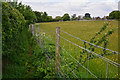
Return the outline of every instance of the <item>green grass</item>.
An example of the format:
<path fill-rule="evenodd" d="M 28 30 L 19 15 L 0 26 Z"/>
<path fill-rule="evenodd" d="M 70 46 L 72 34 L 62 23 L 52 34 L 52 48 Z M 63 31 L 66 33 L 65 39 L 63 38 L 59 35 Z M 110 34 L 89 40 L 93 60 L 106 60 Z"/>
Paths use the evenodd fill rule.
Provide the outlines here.
<path fill-rule="evenodd" d="M 67 22 L 56 22 L 42 23 L 38 23 L 35 25 L 40 26 L 41 30 L 46 31 L 55 31 L 56 27 L 60 27 L 61 29 L 62 30 L 63 30 L 73 35 L 82 39 L 83 40 L 87 40 L 88 42 L 91 38 L 92 37 L 96 34 L 95 33 L 99 31 L 102 26 L 103 26 L 104 22 L 108 22 L 108 21 L 67 21 L 69 22 L 65 21 Z M 108 26 L 109 29 L 113 28 L 115 30 L 113 34 L 110 36 L 110 40 L 109 43 L 110 41 L 108 48 L 112 50 L 118 51 L 118 21 L 109 21 L 109 24 L 110 23 L 112 24 Z M 66 35 L 61 32 L 61 36 L 62 35 L 69 38 L 66 38 L 72 41 L 76 42 L 76 39 L 70 37 Z"/>
<path fill-rule="evenodd" d="M 104 22 L 109 22 L 107 21 L 67 21 L 65 22 L 59 22 L 41 23 L 37 23 L 36 26 L 40 26 L 41 30 L 41 33 L 45 33 L 47 35 L 51 35 L 52 38 L 55 42 L 55 37 L 56 35 L 52 32 L 48 32 L 51 31 L 55 31 L 56 27 L 60 27 L 61 29 L 62 30 L 82 39 L 83 40 L 85 40 L 90 41 L 90 40 L 95 34 L 97 32 L 101 29 L 104 24 Z M 61 64 L 62 68 L 60 68 L 65 70 L 65 73 L 63 74 L 66 74 L 70 76 L 70 78 L 75 78 L 75 77 L 64 63 L 65 60 L 67 64 L 74 70 L 76 70 L 76 74 L 81 78 L 87 78 L 87 71 L 84 69 L 74 60 L 65 52 L 63 52 L 63 49 L 60 54 L 61 54 L 64 59 L 64 60 L 63 62 L 61 58 Z M 98 77 L 101 78 L 105 78 L 106 76 L 106 66 L 107 62 L 101 59 L 96 57 L 97 58 L 90 59 L 89 62 L 89 70 Z M 109 30 L 112 29 L 114 29 L 114 33 L 109 37 L 109 41 L 108 48 L 115 51 L 118 51 L 118 21 L 109 21 L 110 25 L 107 28 L 103 33 L 103 34 L 98 36 L 97 38 L 99 38 Z M 61 42 L 60 42 L 62 47 L 68 51 L 73 57 L 79 61 L 80 61 L 81 58 L 79 57 L 80 55 L 80 51 L 82 51 L 83 50 L 79 48 L 74 45 L 69 43 L 61 38 Z M 108 78 L 114 78 L 118 77 L 118 68 L 117 68 L 110 64 L 108 64 Z M 73 38 L 61 32 L 60 35 L 65 38 L 83 47 L 85 47 L 84 46 L 83 42 Z M 118 62 L 118 55 L 114 54 L 110 54 L 112 55 L 107 55 L 103 56 L 105 57 L 112 60 L 116 62 Z M 99 54 L 100 53 L 102 53 L 102 49 L 96 49 L 95 52 Z M 84 63 L 80 63 L 83 65 L 87 68 L 88 60 Z M 89 72 L 88 74 L 88 78 L 94 78 Z M 83 59 L 83 61 L 85 56 L 86 58 L 87 54 L 84 54 L 84 57 L 81 59 Z M 71 62 L 73 62 L 73 64 L 68 64 Z M 99 46 L 103 46 L 103 44 L 102 44 Z M 89 45 L 86 46 L 89 47 Z"/>

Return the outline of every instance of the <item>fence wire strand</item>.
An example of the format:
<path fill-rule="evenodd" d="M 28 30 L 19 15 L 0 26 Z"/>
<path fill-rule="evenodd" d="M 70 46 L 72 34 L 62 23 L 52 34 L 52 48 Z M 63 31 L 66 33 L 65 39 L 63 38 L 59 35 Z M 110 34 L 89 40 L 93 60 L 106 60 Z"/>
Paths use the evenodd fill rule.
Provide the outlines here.
<path fill-rule="evenodd" d="M 120 54 L 120 53 L 119 53 L 116 51 L 111 50 L 100 46 L 98 46 L 94 44 L 87 41 L 81 39 L 68 33 L 62 30 L 59 30 L 66 34 L 77 39 L 87 43 L 98 48 L 102 48 L 102 49 L 110 51 L 117 54 Z"/>
<path fill-rule="evenodd" d="M 66 39 L 63 37 L 57 34 L 59 36 L 63 39 L 77 46 L 78 47 L 87 51 L 94 54 L 95 55 L 106 61 L 107 61 L 115 66 L 116 66 L 116 67 L 120 66 L 120 64 L 117 63 L 104 57 L 94 52 L 84 48 L 72 42 L 67 39 Z M 117 65 L 118 65 L 118 66 L 117 66 Z"/>
<path fill-rule="evenodd" d="M 75 76 L 78 78 L 78 77 L 74 72 L 64 60 L 60 54 L 59 53 L 60 56 L 68 67 L 72 72 L 74 75 Z"/>
<path fill-rule="evenodd" d="M 85 67 L 77 60 L 70 54 L 69 53 L 70 52 L 68 52 L 58 44 L 59 46 L 59 48 L 60 46 L 62 50 L 63 50 L 68 54 L 69 54 L 70 57 L 72 58 L 85 69 L 92 75 L 96 78 L 97 78 L 94 74 Z"/>

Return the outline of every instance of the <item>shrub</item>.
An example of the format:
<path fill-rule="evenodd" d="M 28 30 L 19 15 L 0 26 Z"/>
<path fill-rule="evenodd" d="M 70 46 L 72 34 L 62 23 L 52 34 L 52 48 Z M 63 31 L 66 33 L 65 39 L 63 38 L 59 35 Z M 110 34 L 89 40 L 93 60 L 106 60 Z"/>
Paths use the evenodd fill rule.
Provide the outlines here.
<path fill-rule="evenodd" d="M 17 49 L 19 45 L 15 42 L 20 40 L 18 40 L 22 31 L 25 26 L 25 20 L 22 14 L 16 9 L 12 7 L 9 3 L 4 3 L 3 1 L 2 6 L 2 45 L 3 49 L 2 51 L 3 55 L 6 55 L 11 54 L 15 52 L 17 53 Z"/>

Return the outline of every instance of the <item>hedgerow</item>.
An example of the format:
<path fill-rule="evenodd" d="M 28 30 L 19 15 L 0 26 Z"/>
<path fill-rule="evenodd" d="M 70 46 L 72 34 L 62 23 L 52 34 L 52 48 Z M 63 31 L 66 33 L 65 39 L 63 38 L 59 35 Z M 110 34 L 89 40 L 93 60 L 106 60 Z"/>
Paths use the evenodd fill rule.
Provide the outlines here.
<path fill-rule="evenodd" d="M 18 53 L 18 49 L 21 49 L 21 51 L 22 51 L 21 47 L 19 43 L 18 44 L 20 36 L 22 36 L 21 34 L 23 30 L 25 27 L 25 20 L 23 15 L 16 9 L 12 7 L 9 3 L 4 3 L 3 1 L 2 6 L 2 39 L 3 55 L 7 55 L 11 54 Z"/>

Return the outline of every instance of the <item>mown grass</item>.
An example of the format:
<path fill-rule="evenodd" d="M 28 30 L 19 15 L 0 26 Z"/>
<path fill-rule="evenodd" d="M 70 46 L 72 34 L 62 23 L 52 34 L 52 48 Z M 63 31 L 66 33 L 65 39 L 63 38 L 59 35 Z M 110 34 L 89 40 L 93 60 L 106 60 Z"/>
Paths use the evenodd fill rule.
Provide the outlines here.
<path fill-rule="evenodd" d="M 90 40 L 95 34 L 95 33 L 99 31 L 100 29 L 104 24 L 104 22 L 109 22 L 110 24 L 104 32 L 96 38 L 99 38 L 109 30 L 112 29 L 114 29 L 114 33 L 109 37 L 109 43 L 107 48 L 112 49 L 110 50 L 118 51 L 118 21 L 67 21 L 65 22 L 59 22 L 41 23 L 37 23 L 36 25 L 37 27 L 40 26 L 42 34 L 44 32 L 45 34 L 50 35 L 52 36 L 53 40 L 55 40 L 55 36 L 57 35 L 53 34 L 56 32 L 48 32 L 51 31 L 55 31 L 56 27 L 60 27 L 61 29 L 62 30 L 82 39 L 83 40 L 90 41 Z M 70 76 L 70 78 L 75 78 L 71 70 L 69 70 L 67 65 L 65 65 L 64 60 L 68 64 L 79 77 L 80 78 L 95 78 L 89 73 L 86 73 L 88 72 L 79 65 L 81 64 L 79 64 L 68 55 L 69 54 L 65 52 L 61 49 L 62 50 L 61 54 L 63 58 L 64 59 L 60 59 L 61 61 L 61 70 L 63 69 L 65 70 L 64 74 L 66 74 Z M 85 63 L 81 63 L 82 65 L 86 67 L 94 74 L 98 77 L 101 78 L 106 78 L 106 72 L 107 62 L 103 60 L 100 58 L 96 57 L 96 58 L 91 59 L 86 61 Z M 62 47 L 68 52 L 76 59 L 79 61 L 80 61 L 80 51 L 82 51 L 83 50 L 70 43 L 66 41 L 61 38 L 61 42 L 60 42 Z M 110 64 L 108 64 L 107 78 L 117 78 L 118 76 L 118 68 Z M 81 41 L 80 41 L 61 32 L 60 35 L 65 38 L 83 47 L 84 47 L 84 43 Z M 118 62 L 118 55 L 112 53 L 111 55 L 107 55 L 103 56 L 105 57 L 112 60 L 116 62 Z M 103 49 L 98 49 L 96 48 L 95 52 L 99 54 L 104 52 L 101 50 Z M 83 55 L 85 56 L 81 59 L 85 59 L 83 58 L 89 55 L 86 54 Z M 89 61 L 89 68 L 88 65 L 88 61 Z M 103 44 L 99 45 L 102 46 L 103 46 Z M 86 46 L 89 47 L 89 45 Z M 69 63 L 73 62 L 72 63 L 72 64 Z M 86 75 L 88 74 L 88 76 Z"/>

